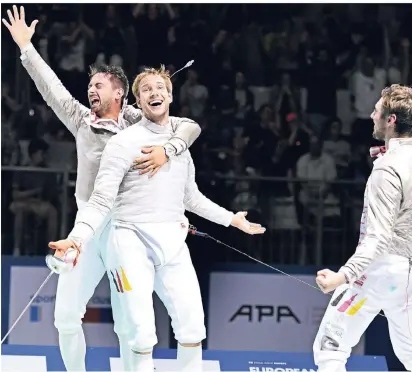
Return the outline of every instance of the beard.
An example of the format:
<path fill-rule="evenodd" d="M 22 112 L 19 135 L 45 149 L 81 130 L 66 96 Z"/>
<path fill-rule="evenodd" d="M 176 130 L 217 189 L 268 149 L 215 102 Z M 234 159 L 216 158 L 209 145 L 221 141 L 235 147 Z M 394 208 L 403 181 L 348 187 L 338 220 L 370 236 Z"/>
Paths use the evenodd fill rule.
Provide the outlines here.
<path fill-rule="evenodd" d="M 372 137 L 377 140 L 380 141 L 385 141 L 386 135 L 386 129 L 383 125 L 383 124 L 378 123 L 376 124 L 375 122 L 374 127 Z"/>
<path fill-rule="evenodd" d="M 111 107 L 111 103 L 109 102 L 103 102 L 105 103 L 101 103 L 96 107 L 91 109 L 96 115 L 97 117 L 101 117 L 105 115 L 110 109 Z"/>

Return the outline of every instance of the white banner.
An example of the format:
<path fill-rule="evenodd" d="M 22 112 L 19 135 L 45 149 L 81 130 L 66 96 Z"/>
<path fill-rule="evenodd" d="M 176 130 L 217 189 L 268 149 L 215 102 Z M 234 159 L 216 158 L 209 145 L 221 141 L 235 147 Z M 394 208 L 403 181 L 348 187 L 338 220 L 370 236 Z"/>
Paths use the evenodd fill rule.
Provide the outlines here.
<path fill-rule="evenodd" d="M 54 324 L 54 309 L 58 276 L 54 274 L 24 315 L 8 338 L 9 344 L 22 345 L 58 345 L 58 334 Z M 83 325 L 87 346 L 94 347 L 118 347 L 118 339 L 113 330 L 113 322 L 111 318 L 109 281 L 105 275 L 88 304 Z M 47 267 L 19 266 L 11 266 L 10 283 L 9 325 L 13 324 L 46 277 L 50 271 Z M 169 348 L 170 321 L 166 309 L 155 294 L 154 303 L 158 341 L 156 347 Z M 95 323 L 96 317 L 104 322 Z"/>
<path fill-rule="evenodd" d="M 208 349 L 217 350 L 270 350 L 280 352 L 311 352 L 314 340 L 330 297 L 289 277 L 277 274 L 218 272 L 213 272 L 210 278 L 208 324 Z M 316 286 L 314 275 L 296 275 L 297 278 L 310 284 Z M 355 354 L 364 354 L 364 337 L 354 350 Z"/>

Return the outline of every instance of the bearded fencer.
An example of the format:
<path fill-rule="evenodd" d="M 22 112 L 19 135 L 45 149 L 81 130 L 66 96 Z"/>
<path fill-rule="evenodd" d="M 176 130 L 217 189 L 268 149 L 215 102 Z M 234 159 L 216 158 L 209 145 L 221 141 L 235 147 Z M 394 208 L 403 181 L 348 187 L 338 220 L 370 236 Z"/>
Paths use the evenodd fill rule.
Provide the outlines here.
<path fill-rule="evenodd" d="M 142 121 L 143 115 L 141 110 L 126 104 L 129 87 L 127 78 L 123 70 L 116 66 L 104 66 L 91 68 L 88 92 L 90 109 L 79 103 L 65 88 L 56 75 L 42 58 L 31 43 L 37 21 L 33 21 L 30 27 L 26 26 L 24 8 L 13 7 L 13 11 L 7 10 L 9 21 L 2 19 L 20 50 L 22 64 L 29 74 L 43 98 L 75 138 L 76 142 L 78 164 L 77 168 L 76 199 L 79 212 L 83 209 L 92 193 L 103 150 L 111 137 L 134 124 L 139 128 L 141 124 L 146 131 L 146 121 Z M 110 229 L 111 214 L 107 213 L 105 220 L 95 232 L 93 239 L 83 246 L 75 267 L 69 263 L 72 270 L 59 276 L 55 308 L 55 325 L 59 334 L 59 344 L 63 360 L 67 371 L 85 371 L 85 360 L 86 346 L 82 326 L 82 319 L 86 310 L 86 306 L 107 268 L 107 242 Z M 190 119 L 170 118 L 172 128 L 162 138 L 165 142 L 155 141 L 156 146 L 143 149 L 150 141 L 136 149 L 139 154 L 136 173 L 141 172 L 152 176 L 171 159 L 184 152 L 193 143 L 200 133 L 200 127 Z M 121 355 L 125 370 L 131 371 L 131 352 L 128 343 L 129 328 L 121 311 L 120 299 L 115 285 L 111 279 L 111 299 L 114 321 L 114 329 L 119 339 Z M 139 198 L 136 194 L 134 202 L 139 203 Z M 108 271 L 109 279 L 112 272 Z"/>
<path fill-rule="evenodd" d="M 315 362 L 320 372 L 343 372 L 348 358 L 374 317 L 382 310 L 388 320 L 389 332 L 394 352 L 407 370 L 412 371 L 412 192 L 412 88 L 400 85 L 392 85 L 382 91 L 381 97 L 371 115 L 374 122 L 374 138 L 385 141 L 385 146 L 371 148 L 371 156 L 376 157 L 371 174 L 367 182 L 360 228 L 360 238 L 355 253 L 337 273 L 327 269 L 319 271 L 316 279 L 319 287 L 326 293 L 335 290 L 322 321 L 313 346 Z"/>
<path fill-rule="evenodd" d="M 175 337 L 178 342 L 178 358 L 179 371 L 198 372 L 202 370 L 202 354 L 201 343 L 206 337 L 202 301 L 198 281 L 185 240 L 188 232 L 188 221 L 183 212 L 187 210 L 216 223 L 227 227 L 231 225 L 249 234 L 261 234 L 266 230 L 260 225 L 247 221 L 245 212 L 233 213 L 217 205 L 200 192 L 195 181 L 195 168 L 189 150 L 172 159 L 152 178 L 140 174 L 131 167 L 134 159 L 140 156 L 144 143 L 161 144 L 172 134 L 172 121 L 169 115 L 169 106 L 172 101 L 172 85 L 168 72 L 162 69 L 147 69 L 136 77 L 132 90 L 138 105 L 143 111 L 142 125 L 130 127 L 110 139 L 103 153 L 93 192 L 86 206 L 80 212 L 75 225 L 68 238 L 55 243 L 57 250 L 63 252 L 70 248 L 78 247 L 82 252 L 82 247 L 98 230 L 108 214 L 112 213 L 112 228 L 109 241 L 112 249 L 108 259 L 111 273 L 123 290 L 121 294 L 122 303 L 130 321 L 131 332 L 129 345 L 133 353 L 133 371 L 154 371 L 152 349 L 157 342 L 152 296 L 154 290 L 164 304 L 171 318 Z"/>

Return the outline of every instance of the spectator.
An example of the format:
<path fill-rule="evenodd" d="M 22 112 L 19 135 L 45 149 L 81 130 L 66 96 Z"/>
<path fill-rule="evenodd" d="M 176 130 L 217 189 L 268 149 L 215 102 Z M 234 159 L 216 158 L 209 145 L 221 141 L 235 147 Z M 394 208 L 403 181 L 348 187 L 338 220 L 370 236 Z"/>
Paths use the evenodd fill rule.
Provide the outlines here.
<path fill-rule="evenodd" d="M 312 215 L 316 215 L 318 213 L 317 202 L 320 200 L 324 200 L 331 199 L 330 190 L 331 182 L 335 180 L 337 175 L 336 166 L 332 157 L 323 151 L 322 143 L 320 139 L 314 136 L 312 136 L 310 140 L 310 149 L 308 153 L 300 157 L 297 163 L 297 177 L 300 179 L 304 179 L 299 197 L 300 202 L 309 209 Z"/>
<path fill-rule="evenodd" d="M 247 142 L 247 146 L 245 151 L 246 163 L 249 166 L 257 170 L 262 171 L 266 164 L 264 161 L 263 165 L 261 159 L 269 159 L 272 157 L 273 151 L 277 144 L 279 136 L 272 108 L 267 104 L 261 106 L 259 113 L 259 121 L 257 126 L 255 123 L 250 124 L 244 131 L 244 136 Z"/>
<path fill-rule="evenodd" d="M 5 166 L 15 166 L 20 165 L 21 161 L 21 150 L 17 138 L 17 133 L 13 127 L 13 123 L 11 121 L 7 116 L 3 107 L 1 113 L 1 149 L 2 151 L 1 164 Z"/>
<path fill-rule="evenodd" d="M 298 113 L 300 110 L 300 92 L 298 88 L 291 83 L 291 77 L 289 73 L 284 72 L 281 76 L 280 86 L 275 86 L 273 90 L 273 96 L 272 100 L 274 103 L 275 112 L 279 115 L 280 119 L 283 123 L 286 117 L 286 115 L 292 112 Z"/>
<path fill-rule="evenodd" d="M 323 145 L 325 153 L 326 153 L 333 157 L 334 160 L 337 167 L 339 178 L 344 178 L 347 174 L 347 170 L 349 163 L 351 155 L 350 145 L 346 140 L 342 138 L 342 123 L 339 118 L 335 118 L 335 119 L 331 121 L 327 128 L 326 134 L 324 138 L 324 145 Z"/>
<path fill-rule="evenodd" d="M 315 47 L 309 44 L 307 36 L 302 42 L 300 51 L 301 59 L 302 80 L 307 89 L 307 99 L 306 110 L 308 118 L 308 124 L 313 129 L 317 136 L 320 136 L 324 129 L 323 128 L 329 118 L 337 116 L 337 91 L 339 82 L 344 72 L 351 67 L 354 62 L 356 48 L 356 44 L 353 50 L 345 54 L 345 56 L 338 58 L 331 49 L 324 45 L 319 45 Z"/>
<path fill-rule="evenodd" d="M 244 127 L 244 121 L 250 118 L 251 114 L 254 110 L 254 98 L 253 94 L 250 90 L 247 82 L 243 73 L 244 72 L 237 72 L 235 79 L 235 85 L 234 96 L 236 104 L 235 117 L 238 122 L 238 126 Z"/>
<path fill-rule="evenodd" d="M 56 239 L 57 235 L 58 217 L 57 211 L 51 202 L 56 193 L 56 182 L 54 174 L 48 174 L 32 172 L 17 173 L 13 183 L 13 201 L 10 206 L 10 210 L 14 216 L 14 255 L 19 256 L 23 250 L 29 249 L 26 245 L 22 246 L 25 224 L 25 217 L 30 214 L 34 216 L 38 220 L 47 222 L 47 237 L 48 241 L 52 241 Z M 29 146 L 29 152 L 30 162 L 29 166 L 34 167 L 46 167 L 44 160 L 48 146 L 46 142 L 42 140 L 32 140 Z"/>
<path fill-rule="evenodd" d="M 247 81 L 254 86 L 265 86 L 265 72 L 264 63 L 267 56 L 266 55 L 263 42 L 263 37 L 260 29 L 256 22 L 252 21 L 241 33 L 237 51 L 240 61 L 242 70 L 244 71 Z"/>
<path fill-rule="evenodd" d="M 198 76 L 197 72 L 193 69 L 189 69 L 187 73 L 187 80 L 182 86 L 180 90 L 180 105 L 188 105 L 194 120 L 198 119 L 202 117 L 207 106 L 208 96 L 208 89 L 202 84 L 198 83 Z"/>
<path fill-rule="evenodd" d="M 374 59 L 370 56 L 366 56 L 360 60 L 360 68 L 356 70 L 352 77 L 352 92 L 356 119 L 352 128 L 352 138 L 355 143 L 372 143 L 373 122 L 370 116 L 374 109 L 376 102 L 379 100 L 381 92 L 386 85 L 387 75 L 385 70 L 376 66 Z"/>
<path fill-rule="evenodd" d="M 65 29 L 59 43 L 58 55 L 59 55 L 58 65 L 60 70 L 59 75 L 62 81 L 70 92 L 75 96 L 82 96 L 83 90 L 87 84 L 88 78 L 86 72 L 85 54 L 86 50 L 86 44 L 89 39 L 94 40 L 95 36 L 94 31 L 85 24 L 81 14 L 76 19 L 72 19 L 65 25 Z"/>
<path fill-rule="evenodd" d="M 305 229 L 308 247 L 314 247 L 313 243 L 315 239 L 318 224 L 321 222 L 323 227 L 331 227 L 335 229 L 341 225 L 340 220 L 340 212 L 339 201 L 332 192 L 331 183 L 337 178 L 337 172 L 335 163 L 332 157 L 324 152 L 322 146 L 322 142 L 316 137 L 312 135 L 310 143 L 310 151 L 299 159 L 297 165 L 297 177 L 304 180 L 301 184 L 301 189 L 299 194 L 298 213 L 298 219 Z M 334 234 L 325 234 L 324 245 L 328 244 L 328 248 L 324 254 L 327 259 L 328 264 L 336 263 L 336 242 L 341 240 Z"/>
<path fill-rule="evenodd" d="M 98 46 L 98 53 L 96 61 L 97 65 L 107 64 L 114 65 L 123 66 L 126 44 L 126 38 L 120 23 L 121 22 L 118 16 L 114 5 L 108 5 L 106 11 L 106 19 L 103 28 L 99 31 Z"/>

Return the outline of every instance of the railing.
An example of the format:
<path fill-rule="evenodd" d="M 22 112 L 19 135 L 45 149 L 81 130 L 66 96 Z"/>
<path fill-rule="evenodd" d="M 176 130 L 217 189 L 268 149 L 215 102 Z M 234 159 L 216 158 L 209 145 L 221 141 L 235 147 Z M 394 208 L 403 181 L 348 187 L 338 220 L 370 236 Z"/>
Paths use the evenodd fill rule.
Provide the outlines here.
<path fill-rule="evenodd" d="M 329 184 L 319 181 L 273 177 L 260 177 L 228 176 L 199 172 L 197 178 L 200 190 L 212 200 L 231 210 L 248 210 L 250 219 L 258 222 L 267 227 L 267 232 L 260 238 L 253 237 L 249 239 L 231 229 L 232 236 L 225 231 L 225 235 L 219 238 L 231 240 L 232 244 L 240 244 L 250 253 L 267 261 L 286 263 L 313 264 L 336 264 L 347 258 L 355 248 L 360 215 L 362 207 L 364 182 L 358 181 L 336 181 Z M 58 237 L 65 237 L 72 226 L 73 216 L 75 214 L 74 195 L 76 172 L 64 169 L 35 168 L 27 167 L 2 167 L 2 197 L 3 213 L 8 212 L 11 219 L 16 217 L 10 213 L 10 206 L 13 201 L 12 183 L 14 179 L 24 178 L 24 174 L 38 174 L 37 183 L 54 174 L 57 186 L 58 196 L 55 206 L 59 212 L 60 229 Z M 6 225 L 1 235 L 12 232 L 13 221 L 6 219 Z M 233 256 L 229 251 L 224 260 L 238 260 L 240 256 Z M 202 224 L 202 220 L 189 216 L 197 223 Z M 329 192 L 325 193 L 325 187 L 329 187 Z"/>

